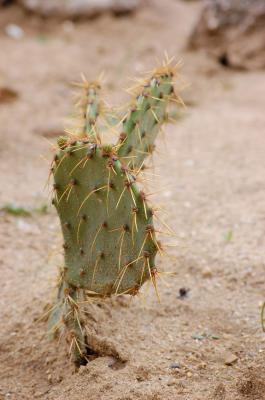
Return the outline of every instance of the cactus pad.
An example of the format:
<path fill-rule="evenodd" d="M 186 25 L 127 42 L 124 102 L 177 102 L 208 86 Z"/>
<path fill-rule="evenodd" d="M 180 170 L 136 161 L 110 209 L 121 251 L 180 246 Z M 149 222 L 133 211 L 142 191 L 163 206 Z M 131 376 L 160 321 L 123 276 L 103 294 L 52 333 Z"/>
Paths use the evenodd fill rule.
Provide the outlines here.
<path fill-rule="evenodd" d="M 118 155 L 123 158 L 132 169 L 141 167 L 146 157 L 154 152 L 155 147 L 154 143 L 163 123 L 167 122 L 168 116 L 167 109 L 170 102 L 175 101 L 181 104 L 181 100 L 175 93 L 173 83 L 174 71 L 169 68 L 162 68 L 155 71 L 150 78 L 144 81 L 134 89 L 136 99 L 133 103 L 129 112 L 123 122 L 123 131 L 120 135 L 120 146 L 118 151 Z"/>
<path fill-rule="evenodd" d="M 145 280 L 149 278 L 154 266 L 154 260 L 158 245 L 156 241 L 153 223 L 152 211 L 146 202 L 144 193 L 139 190 L 135 181 L 135 177 L 117 159 L 113 146 L 101 146 L 85 141 L 76 141 L 63 146 L 56 155 L 53 169 L 55 195 L 54 202 L 60 218 L 64 238 L 65 268 L 65 280 L 74 287 L 85 289 L 101 296 L 124 293 L 136 293 Z"/>

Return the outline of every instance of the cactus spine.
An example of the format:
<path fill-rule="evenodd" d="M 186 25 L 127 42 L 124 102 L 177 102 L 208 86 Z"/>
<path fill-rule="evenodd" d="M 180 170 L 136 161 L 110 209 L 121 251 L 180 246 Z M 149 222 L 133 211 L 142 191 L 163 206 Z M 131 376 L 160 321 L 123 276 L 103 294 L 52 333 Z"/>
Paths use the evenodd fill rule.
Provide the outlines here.
<path fill-rule="evenodd" d="M 87 341 L 85 327 L 79 303 L 88 297 L 105 297 L 113 295 L 127 294 L 136 295 L 145 281 L 151 279 L 154 285 L 157 271 L 155 264 L 155 255 L 160 248 L 153 223 L 153 212 L 137 182 L 139 172 L 147 156 L 153 151 L 155 139 L 161 126 L 167 119 L 167 107 L 170 102 L 180 101 L 174 92 L 173 82 L 176 68 L 168 64 L 157 70 L 137 88 L 137 93 L 132 107 L 123 121 L 123 130 L 116 145 L 102 144 L 96 121 L 105 107 L 97 94 L 100 87 L 98 83 L 85 81 L 82 85 L 83 94 L 79 103 L 82 122 L 78 134 L 58 139 L 58 147 L 52 165 L 52 172 L 54 179 L 54 194 L 53 203 L 59 215 L 64 241 L 64 266 L 61 270 L 58 285 L 58 297 L 49 319 L 49 330 L 52 337 L 64 332 L 70 344 L 72 354 L 76 363 L 81 364 L 86 357 Z"/>

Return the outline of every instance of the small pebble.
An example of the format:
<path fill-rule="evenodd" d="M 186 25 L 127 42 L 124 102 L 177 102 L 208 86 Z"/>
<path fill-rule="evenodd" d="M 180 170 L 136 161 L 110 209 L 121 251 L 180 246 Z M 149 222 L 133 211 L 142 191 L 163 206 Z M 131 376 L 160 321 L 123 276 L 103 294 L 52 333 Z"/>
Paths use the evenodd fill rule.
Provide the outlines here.
<path fill-rule="evenodd" d="M 62 381 L 63 379 L 64 378 L 60 375 L 58 375 L 56 379 L 56 380 L 58 383 Z"/>
<path fill-rule="evenodd" d="M 221 338 L 219 336 L 215 334 L 211 334 L 209 337 L 214 340 L 218 340 Z"/>
<path fill-rule="evenodd" d="M 81 375 L 86 373 L 87 371 L 87 370 L 86 366 L 82 365 L 79 367 L 78 373 Z"/>
<path fill-rule="evenodd" d="M 187 376 L 188 378 L 192 377 L 193 374 L 189 371 L 187 372 Z"/>
<path fill-rule="evenodd" d="M 192 337 L 194 340 L 198 340 L 201 341 L 205 339 L 205 336 L 203 335 L 197 334 L 193 334 Z"/>
<path fill-rule="evenodd" d="M 203 278 L 211 278 L 213 275 L 211 268 L 207 267 L 205 267 L 202 271 L 201 273 Z"/>
<path fill-rule="evenodd" d="M 205 369 L 207 366 L 208 365 L 204 362 L 200 362 L 202 363 L 198 364 L 197 369 L 202 370 L 200 369 Z"/>
<path fill-rule="evenodd" d="M 17 40 L 23 38 L 24 34 L 24 32 L 22 28 L 17 25 L 13 24 L 8 24 L 5 28 L 5 33 L 10 37 Z"/>
<path fill-rule="evenodd" d="M 194 160 L 190 159 L 186 159 L 188 160 L 185 160 L 184 165 L 189 167 L 193 167 L 194 165 Z"/>
<path fill-rule="evenodd" d="M 179 293 L 178 297 L 179 299 L 183 299 L 187 297 L 190 290 L 189 288 L 182 287 L 179 289 Z"/>
<path fill-rule="evenodd" d="M 225 365 L 230 366 L 234 364 L 238 359 L 239 358 L 235 355 L 236 354 L 230 353 L 226 355 L 224 363 Z"/>
<path fill-rule="evenodd" d="M 177 362 L 175 362 L 171 364 L 170 367 L 172 369 L 180 369 L 181 367 L 179 363 Z"/>
<path fill-rule="evenodd" d="M 178 383 L 177 379 L 173 378 L 172 378 L 168 380 L 167 385 L 168 386 L 173 386 L 177 384 Z"/>

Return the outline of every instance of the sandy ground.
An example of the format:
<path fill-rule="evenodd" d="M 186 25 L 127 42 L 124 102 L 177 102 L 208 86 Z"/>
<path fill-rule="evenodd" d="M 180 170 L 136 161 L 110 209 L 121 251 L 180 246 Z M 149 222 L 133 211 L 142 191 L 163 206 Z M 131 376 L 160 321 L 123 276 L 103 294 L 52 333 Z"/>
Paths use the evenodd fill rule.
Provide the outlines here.
<path fill-rule="evenodd" d="M 164 217 L 176 232 L 175 248 L 170 248 L 169 256 L 158 260 L 162 270 L 176 272 L 159 285 L 161 300 L 159 304 L 152 288 L 145 288 L 140 298 L 125 298 L 92 304 L 90 312 L 96 334 L 115 348 L 124 362 L 116 362 L 111 356 L 98 356 L 76 371 L 68 358 L 64 344 L 49 343 L 45 335 L 46 323 L 39 320 L 52 298 L 57 266 L 61 259 L 59 226 L 57 216 L 51 207 L 46 214 L 33 213 L 31 217 L 17 217 L 1 212 L 0 265 L 2 284 L 0 303 L 0 399 L 95 400 L 224 400 L 265 400 L 265 374 L 264 367 L 265 339 L 260 322 L 260 306 L 264 298 L 264 247 L 265 243 L 264 176 L 265 170 L 264 101 L 265 80 L 262 72 L 241 73 L 227 70 L 217 66 L 203 54 L 186 53 L 185 43 L 200 10 L 200 3 L 168 0 L 156 0 L 134 16 L 115 19 L 108 15 L 93 21 L 75 23 L 48 22 L 22 15 L 15 7 L 0 11 L 0 85 L 12 88 L 18 92 L 18 98 L 12 102 L 0 104 L 0 174 L 1 178 L 0 207 L 9 202 L 37 208 L 48 202 L 48 192 L 43 190 L 51 156 L 49 143 L 42 134 L 62 129 L 64 118 L 70 114 L 72 98 L 69 82 L 78 79 L 82 71 L 91 79 L 104 70 L 106 74 L 106 97 L 115 105 L 128 97 L 121 89 L 131 84 L 129 78 L 153 66 L 156 58 L 161 59 L 165 50 L 184 61 L 183 73 L 191 86 L 183 93 L 188 105 L 187 114 L 176 125 L 167 127 L 167 145 L 159 142 L 159 153 L 155 157 L 155 186 L 162 189 L 152 200 L 168 210 Z M 6 36 L 4 28 L 8 22 L 18 23 L 26 31 L 23 39 L 15 40 Z M 179 288 L 189 288 L 187 298 L 179 299 Z M 231 357 L 231 365 L 224 364 Z"/>

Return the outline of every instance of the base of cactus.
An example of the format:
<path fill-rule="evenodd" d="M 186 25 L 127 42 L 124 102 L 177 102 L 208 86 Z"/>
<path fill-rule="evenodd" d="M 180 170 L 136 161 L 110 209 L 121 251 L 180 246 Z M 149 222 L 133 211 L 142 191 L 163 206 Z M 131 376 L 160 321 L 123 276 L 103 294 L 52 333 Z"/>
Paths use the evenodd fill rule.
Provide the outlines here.
<path fill-rule="evenodd" d="M 83 293 L 79 293 L 80 291 L 63 280 L 63 274 L 61 271 L 58 286 L 58 292 L 56 302 L 50 313 L 48 324 L 49 330 L 49 339 L 60 338 L 65 335 L 66 340 L 69 344 L 69 352 L 75 364 L 80 365 L 86 364 L 87 360 L 86 356 L 87 352 L 86 334 L 83 320 L 79 305 L 81 297 L 84 297 Z"/>
<path fill-rule="evenodd" d="M 50 340 L 56 339 L 59 340 L 63 337 L 68 345 L 71 358 L 77 368 L 82 365 L 86 365 L 88 361 L 96 357 L 109 355 L 118 361 L 125 362 L 126 358 L 119 353 L 114 344 L 110 341 L 97 335 L 85 325 L 85 315 L 83 305 L 92 301 L 95 296 L 89 297 L 84 289 L 78 289 L 68 284 L 64 279 L 63 271 L 60 271 L 59 277 L 57 297 L 55 303 L 50 312 L 48 323 L 48 335 Z M 96 298 L 101 298 L 101 295 Z"/>

